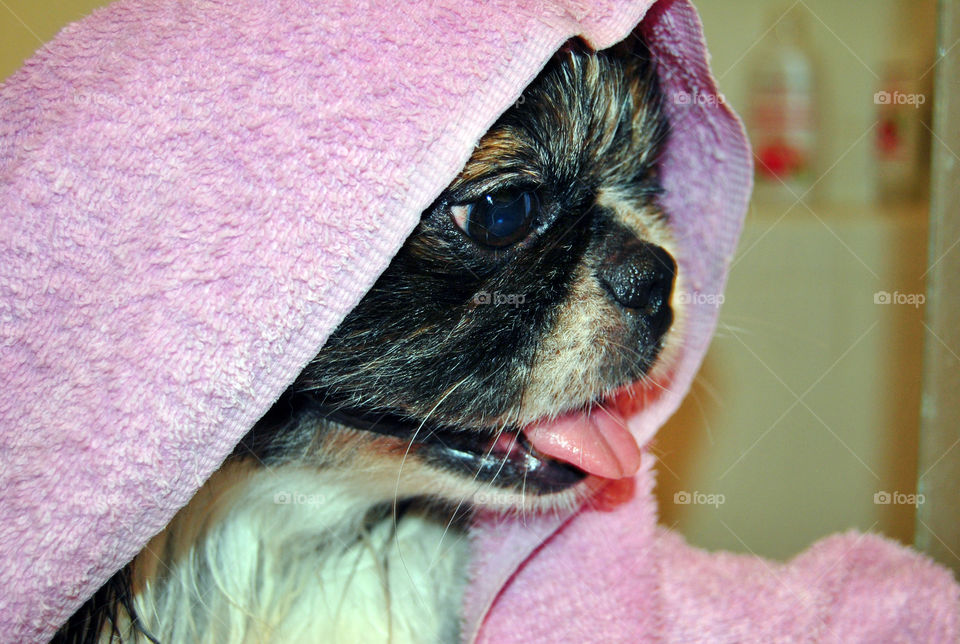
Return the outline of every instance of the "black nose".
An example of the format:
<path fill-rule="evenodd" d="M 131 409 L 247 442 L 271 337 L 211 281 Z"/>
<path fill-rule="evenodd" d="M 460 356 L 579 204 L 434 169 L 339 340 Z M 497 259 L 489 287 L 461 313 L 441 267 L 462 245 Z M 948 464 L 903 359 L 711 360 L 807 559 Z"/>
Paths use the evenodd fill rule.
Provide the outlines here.
<path fill-rule="evenodd" d="M 669 310 L 669 300 L 676 272 L 676 262 L 664 248 L 633 238 L 627 240 L 607 257 L 599 272 L 601 282 L 617 302 L 628 309 L 636 310 L 649 319 L 653 326 L 669 325 L 670 321 L 663 318 L 672 316 Z"/>

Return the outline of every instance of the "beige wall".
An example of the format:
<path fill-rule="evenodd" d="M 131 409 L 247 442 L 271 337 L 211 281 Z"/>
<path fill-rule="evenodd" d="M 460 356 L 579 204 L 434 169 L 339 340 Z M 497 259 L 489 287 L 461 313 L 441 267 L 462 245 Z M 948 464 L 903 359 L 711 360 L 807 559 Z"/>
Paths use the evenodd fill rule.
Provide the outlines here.
<path fill-rule="evenodd" d="M 912 507 L 872 503 L 877 491 L 912 493 L 915 477 L 922 307 L 874 305 L 875 291 L 921 293 L 926 233 L 923 206 L 882 212 L 870 205 L 872 175 L 869 132 L 875 117 L 872 95 L 888 58 L 905 58 L 921 66 L 932 56 L 934 0 L 805 0 L 796 4 L 807 16 L 821 79 L 822 170 L 837 164 L 824 178 L 813 212 L 799 206 L 784 217 L 784 209 L 764 205 L 751 210 L 740 255 L 732 272 L 719 333 L 688 401 L 657 439 L 662 517 L 700 545 L 786 557 L 827 533 L 851 527 L 880 530 L 907 542 L 912 534 Z M 751 57 L 770 20 L 785 3 L 772 0 L 698 0 L 722 91 L 735 107 L 745 105 Z M 9 74 L 65 24 L 106 3 L 93 0 L 4 0 L 0 7 L 0 79 Z M 717 507 L 673 503 L 677 491 L 722 494 L 725 502 Z"/>
<path fill-rule="evenodd" d="M 752 209 L 727 291 L 718 332 L 699 377 L 680 412 L 660 432 L 654 447 L 661 460 L 657 476 L 662 521 L 679 529 L 698 545 L 785 558 L 824 534 L 851 528 L 880 531 L 907 543 L 912 540 L 913 506 L 874 504 L 877 492 L 912 494 L 915 489 L 922 343 L 922 307 L 875 304 L 875 292 L 923 293 L 921 277 L 926 244 L 926 219 L 914 210 L 881 212 L 845 208 L 820 212 L 829 225 L 808 216 L 780 220 L 777 210 Z M 676 504 L 677 492 L 724 495 L 720 506 Z"/>
<path fill-rule="evenodd" d="M 874 304 L 876 291 L 923 294 L 926 257 L 926 203 L 895 207 L 874 202 L 873 128 L 877 115 L 873 95 L 889 61 L 905 61 L 922 75 L 934 58 L 935 8 L 934 0 L 870 0 L 866 2 L 751 0 L 697 0 L 721 90 L 736 109 L 745 108 L 751 67 L 769 24 L 788 6 L 803 14 L 814 51 L 819 85 L 821 152 L 818 163 L 819 189 L 803 206 L 753 204 L 731 277 L 719 330 L 698 380 L 680 412 L 660 433 L 655 447 L 662 458 L 658 474 L 662 522 L 675 526 L 697 545 L 787 558 L 823 535 L 849 528 L 880 531 L 907 543 L 912 540 L 914 507 L 905 504 L 874 504 L 877 492 L 915 493 L 924 307 Z M 723 504 L 716 506 L 675 503 L 677 492 L 723 495 Z"/>
<path fill-rule="evenodd" d="M 0 79 L 5 78 L 14 71 L 35 51 L 45 42 L 49 41 L 62 27 L 89 14 L 94 9 L 110 3 L 106 0 L 71 0 L 54 2 L 53 0 L 1 0 L 0 5 Z"/>

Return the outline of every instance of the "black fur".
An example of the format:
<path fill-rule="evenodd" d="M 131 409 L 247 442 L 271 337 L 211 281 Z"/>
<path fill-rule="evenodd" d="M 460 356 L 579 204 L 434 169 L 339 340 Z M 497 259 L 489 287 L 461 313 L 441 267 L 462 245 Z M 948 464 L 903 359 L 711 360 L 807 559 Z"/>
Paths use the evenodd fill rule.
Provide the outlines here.
<path fill-rule="evenodd" d="M 132 605 L 131 570 L 129 563 L 117 573 L 103 586 L 64 624 L 51 641 L 51 644 L 95 644 L 100 641 L 105 632 L 118 641 L 148 641 L 154 644 L 160 644 L 149 632 L 142 628 Z M 129 616 L 130 624 L 128 629 L 123 629 L 119 621 L 125 616 Z"/>
<path fill-rule="evenodd" d="M 548 331 L 568 293 L 573 270 L 619 226 L 610 212 L 594 204 L 599 189 L 616 190 L 637 208 L 651 207 L 660 191 L 655 164 L 668 131 L 653 66 L 642 47 L 630 58 L 568 51 L 558 54 L 524 94 L 522 101 L 495 124 L 483 141 L 502 142 L 483 145 L 458 180 L 437 199 L 381 278 L 340 325 L 291 390 L 312 391 L 328 404 L 396 411 L 453 425 L 488 426 L 508 418 L 521 394 L 540 339 Z M 507 187 L 534 190 L 542 207 L 534 233 L 522 242 L 504 250 L 484 248 L 471 241 L 451 222 L 450 205 L 466 202 Z M 658 348 L 653 337 L 637 342 L 648 359 L 637 361 L 634 349 L 611 374 L 611 387 L 633 381 L 644 375 Z M 518 306 L 477 306 L 477 293 L 520 295 L 524 301 Z"/>

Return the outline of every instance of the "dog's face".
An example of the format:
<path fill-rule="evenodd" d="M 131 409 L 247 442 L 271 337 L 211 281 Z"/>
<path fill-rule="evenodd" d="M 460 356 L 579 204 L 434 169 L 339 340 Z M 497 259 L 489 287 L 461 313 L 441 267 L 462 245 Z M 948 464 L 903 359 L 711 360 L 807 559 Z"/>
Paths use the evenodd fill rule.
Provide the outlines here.
<path fill-rule="evenodd" d="M 653 66 L 644 49 L 594 53 L 570 46 L 553 59 L 518 101 L 484 136 L 460 175 L 435 201 L 381 278 L 337 329 L 309 367 L 251 437 L 262 459 L 292 460 L 359 474 L 367 485 L 381 485 L 389 495 L 434 496 L 459 502 L 486 486 L 523 493 L 528 503 L 569 494 L 587 476 L 583 468 L 539 452 L 526 428 L 565 414 L 608 404 L 615 391 L 654 374 L 668 359 L 679 313 L 670 301 L 677 272 L 668 218 L 658 207 L 658 158 L 668 132 Z"/>

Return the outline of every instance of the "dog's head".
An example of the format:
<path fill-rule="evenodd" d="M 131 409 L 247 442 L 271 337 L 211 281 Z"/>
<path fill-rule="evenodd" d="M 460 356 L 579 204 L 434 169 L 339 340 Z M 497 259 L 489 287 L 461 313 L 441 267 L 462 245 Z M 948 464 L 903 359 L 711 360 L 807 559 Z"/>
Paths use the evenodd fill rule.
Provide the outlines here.
<path fill-rule="evenodd" d="M 251 438 L 262 459 L 298 459 L 358 473 L 369 483 L 379 481 L 390 494 L 435 496 L 459 501 L 490 485 L 504 498 L 521 491 L 528 501 L 562 498 L 590 473 L 616 478 L 635 466 L 636 445 L 623 446 L 623 419 L 612 400 L 631 384 L 654 375 L 668 363 L 680 311 L 671 300 L 677 273 L 668 215 L 659 209 L 658 157 L 668 133 L 653 63 L 641 45 L 596 53 L 577 45 L 565 47 L 481 140 L 462 172 L 427 211 L 397 256 Z"/>

